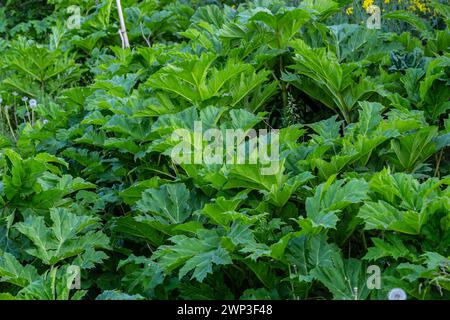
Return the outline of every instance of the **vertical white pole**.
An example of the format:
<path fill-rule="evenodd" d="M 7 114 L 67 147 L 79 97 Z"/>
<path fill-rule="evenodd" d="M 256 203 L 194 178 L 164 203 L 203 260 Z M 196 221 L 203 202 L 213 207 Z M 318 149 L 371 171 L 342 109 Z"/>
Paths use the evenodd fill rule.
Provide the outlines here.
<path fill-rule="evenodd" d="M 120 0 L 116 0 L 118 13 L 119 18 L 120 22 L 120 28 L 119 32 L 122 42 L 122 47 L 123 49 L 127 48 L 131 47 L 130 46 L 127 34 L 124 18 L 122 10 L 121 2 Z"/>

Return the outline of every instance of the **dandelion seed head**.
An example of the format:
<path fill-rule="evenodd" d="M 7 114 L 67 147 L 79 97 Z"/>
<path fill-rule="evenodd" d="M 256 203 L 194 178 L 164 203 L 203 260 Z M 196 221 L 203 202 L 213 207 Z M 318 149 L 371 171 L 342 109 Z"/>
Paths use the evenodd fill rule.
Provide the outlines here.
<path fill-rule="evenodd" d="M 37 101 L 34 99 L 30 99 L 29 103 L 31 108 L 35 108 L 37 105 Z"/>
<path fill-rule="evenodd" d="M 403 289 L 399 288 L 394 288 L 389 292 L 388 297 L 389 300 L 406 300 L 407 296 L 405 291 Z"/>

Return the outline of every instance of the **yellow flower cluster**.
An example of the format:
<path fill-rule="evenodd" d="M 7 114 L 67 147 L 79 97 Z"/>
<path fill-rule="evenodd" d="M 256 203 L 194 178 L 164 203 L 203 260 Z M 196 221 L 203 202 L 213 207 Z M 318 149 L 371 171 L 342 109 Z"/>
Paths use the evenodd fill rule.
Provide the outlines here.
<path fill-rule="evenodd" d="M 401 4 L 402 2 L 409 6 L 408 10 L 413 11 L 418 11 L 422 13 L 432 13 L 431 9 L 427 5 L 427 3 L 431 2 L 431 0 L 395 0 L 397 1 L 392 1 Z M 374 4 L 374 0 L 362 0 L 362 8 L 367 12 L 368 8 Z M 345 13 L 348 15 L 352 15 L 354 13 L 354 9 L 353 6 L 351 6 L 345 9 Z M 392 0 L 382 0 L 386 5 L 390 4 Z M 385 10 L 383 7 L 382 11 L 385 12 Z"/>
<path fill-rule="evenodd" d="M 365 9 L 363 10 L 367 10 L 372 4 L 373 6 L 374 0 L 363 0 L 363 5 L 361 6 Z"/>
<path fill-rule="evenodd" d="M 416 11 L 417 10 L 423 13 L 431 12 L 430 11 L 430 10 L 425 3 L 427 1 L 421 0 L 412 0 L 412 4 L 411 4 L 410 8 L 412 11 Z"/>

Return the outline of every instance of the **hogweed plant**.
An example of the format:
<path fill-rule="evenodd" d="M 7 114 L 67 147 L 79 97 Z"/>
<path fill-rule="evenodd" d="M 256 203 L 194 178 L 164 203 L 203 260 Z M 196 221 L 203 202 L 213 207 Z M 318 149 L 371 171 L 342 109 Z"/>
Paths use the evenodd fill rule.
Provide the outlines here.
<path fill-rule="evenodd" d="M 448 1 L 355 0 L 351 3 L 327 0 L 174 1 L 52 0 L 38 2 L 8 1 L 0 11 L 0 202 L 0 299 L 135 299 L 221 299 L 450 300 L 450 209 L 449 28 Z M 130 48 L 126 48 L 124 25 Z"/>

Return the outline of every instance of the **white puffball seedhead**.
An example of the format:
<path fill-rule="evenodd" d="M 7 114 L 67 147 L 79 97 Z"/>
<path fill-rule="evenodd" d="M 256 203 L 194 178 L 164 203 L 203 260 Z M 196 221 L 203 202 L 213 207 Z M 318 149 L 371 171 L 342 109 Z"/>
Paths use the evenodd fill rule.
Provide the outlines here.
<path fill-rule="evenodd" d="M 35 108 L 37 105 L 37 101 L 35 99 L 31 99 L 29 102 L 31 108 Z"/>
<path fill-rule="evenodd" d="M 406 300 L 407 298 L 406 292 L 403 289 L 399 288 L 394 288 L 389 292 L 388 297 L 389 300 Z"/>

